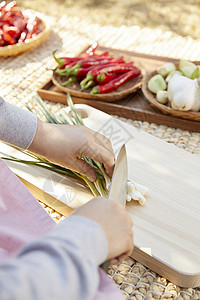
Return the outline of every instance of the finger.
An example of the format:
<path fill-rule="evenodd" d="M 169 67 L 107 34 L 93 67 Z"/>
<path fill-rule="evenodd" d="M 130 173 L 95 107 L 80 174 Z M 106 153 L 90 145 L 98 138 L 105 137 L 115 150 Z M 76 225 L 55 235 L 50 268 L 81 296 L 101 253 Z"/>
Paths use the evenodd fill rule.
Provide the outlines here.
<path fill-rule="evenodd" d="M 104 143 L 101 143 L 101 139 L 99 138 L 96 140 L 95 140 L 97 144 L 108 150 L 108 151 L 113 158 L 114 163 L 109 174 L 107 174 L 111 177 L 113 173 L 115 161 L 115 157 L 111 142 L 111 141 L 104 136 L 100 135 L 102 138 Z"/>
<path fill-rule="evenodd" d="M 115 258 L 110 260 L 110 265 L 116 265 L 120 263 L 130 255 L 132 253 L 127 252 L 123 254 L 118 257 Z"/>
<path fill-rule="evenodd" d="M 95 142 L 104 147 L 114 155 L 114 153 L 111 141 L 105 136 L 99 133 L 95 133 Z"/>
<path fill-rule="evenodd" d="M 92 151 L 90 150 L 91 148 L 86 149 L 84 148 L 81 155 L 89 157 L 101 163 L 103 163 L 106 173 L 111 177 L 113 172 L 115 160 L 113 155 L 110 151 L 98 144 L 96 144 L 92 149 Z"/>
<path fill-rule="evenodd" d="M 89 180 L 93 182 L 96 181 L 96 173 L 93 167 L 87 163 L 87 162 L 82 159 L 75 159 L 77 160 L 73 161 L 73 167 L 71 169 L 81 174 L 86 176 Z"/>
<path fill-rule="evenodd" d="M 120 263 L 126 258 L 132 254 L 134 247 L 134 246 L 132 243 L 131 246 L 129 249 L 130 250 L 128 250 L 117 257 L 116 257 L 112 259 L 111 258 L 110 264 L 118 264 Z"/>

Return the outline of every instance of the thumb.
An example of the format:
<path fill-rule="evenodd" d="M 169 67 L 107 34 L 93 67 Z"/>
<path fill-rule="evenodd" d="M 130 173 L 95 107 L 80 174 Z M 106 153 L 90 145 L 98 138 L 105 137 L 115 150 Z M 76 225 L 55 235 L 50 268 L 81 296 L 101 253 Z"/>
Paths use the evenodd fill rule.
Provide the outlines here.
<path fill-rule="evenodd" d="M 75 171 L 81 174 L 86 176 L 90 181 L 94 182 L 96 179 L 96 173 L 93 167 L 86 162 L 85 160 L 81 159 L 76 159 L 74 162 L 73 168 L 74 170 Z"/>

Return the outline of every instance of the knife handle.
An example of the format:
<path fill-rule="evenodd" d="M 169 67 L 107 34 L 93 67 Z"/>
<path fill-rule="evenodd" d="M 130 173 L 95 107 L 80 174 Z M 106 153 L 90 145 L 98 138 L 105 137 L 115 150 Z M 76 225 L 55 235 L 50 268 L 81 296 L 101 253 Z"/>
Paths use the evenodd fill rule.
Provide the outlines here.
<path fill-rule="evenodd" d="M 109 260 L 107 261 L 106 261 L 102 264 L 100 266 L 107 274 L 108 272 L 108 271 L 110 264 L 110 260 Z"/>

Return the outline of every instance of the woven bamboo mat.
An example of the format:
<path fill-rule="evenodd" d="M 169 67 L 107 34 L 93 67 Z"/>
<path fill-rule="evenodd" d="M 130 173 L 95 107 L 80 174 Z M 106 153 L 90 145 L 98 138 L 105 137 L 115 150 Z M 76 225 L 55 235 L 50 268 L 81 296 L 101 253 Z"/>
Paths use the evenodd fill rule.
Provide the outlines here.
<path fill-rule="evenodd" d="M 52 73 L 49 69 L 55 68 L 55 64 L 51 54 L 53 50 L 58 49 L 58 53 L 73 56 L 79 53 L 95 40 L 99 41 L 100 45 L 124 50 L 135 51 L 150 54 L 194 60 L 199 60 L 200 54 L 200 40 L 195 40 L 190 37 L 183 38 L 171 32 L 164 32 L 159 29 L 154 30 L 147 28 L 141 28 L 137 26 L 128 27 L 124 26 L 118 28 L 111 26 L 101 26 L 97 24 L 92 24 L 87 21 L 81 21 L 75 17 L 70 17 L 64 16 L 58 19 L 48 18 L 52 26 L 52 31 L 48 40 L 36 49 L 15 57 L 4 58 L 0 58 L 0 93 L 7 101 L 20 107 L 24 108 L 27 103 L 31 104 L 33 95 L 41 85 L 50 79 Z M 108 274 L 123 293 L 126 299 L 136 299 L 140 300 L 145 299 L 200 299 L 200 288 L 192 289 L 181 289 L 152 271 L 130 258 L 128 258 L 120 265 L 111 267 Z M 121 120 L 141 129 L 168 142 L 173 143 L 179 147 L 197 155 L 200 155 L 200 133 L 190 132 L 151 123 L 131 120 L 120 118 Z M 52 209 L 41 203 L 54 220 L 60 221 L 63 217 Z M 60 104 L 47 103 L 54 113 L 61 108 Z"/>

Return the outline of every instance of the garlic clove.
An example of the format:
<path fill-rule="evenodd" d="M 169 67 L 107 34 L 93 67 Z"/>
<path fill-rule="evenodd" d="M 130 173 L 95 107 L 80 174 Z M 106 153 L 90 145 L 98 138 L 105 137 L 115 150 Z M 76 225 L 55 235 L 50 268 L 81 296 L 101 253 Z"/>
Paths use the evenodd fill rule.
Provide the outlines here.
<path fill-rule="evenodd" d="M 145 195 L 149 192 L 149 188 L 143 185 L 139 184 L 135 182 L 134 183 L 136 187 L 140 192 L 143 196 Z"/>
<path fill-rule="evenodd" d="M 130 193 L 129 194 L 133 200 L 139 200 L 140 196 L 140 193 L 138 191 L 134 191 Z"/>
<path fill-rule="evenodd" d="M 134 186 L 133 182 L 129 181 L 127 183 L 127 193 L 130 193 L 135 190 L 135 186 Z"/>
<path fill-rule="evenodd" d="M 128 202 L 130 202 L 132 199 L 130 195 L 128 194 L 127 193 L 126 200 Z"/>
<path fill-rule="evenodd" d="M 139 201 L 138 201 L 141 206 L 144 206 L 146 204 L 146 200 L 143 196 L 139 198 Z"/>

